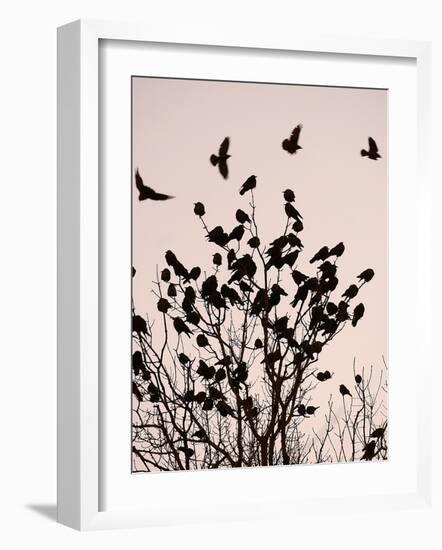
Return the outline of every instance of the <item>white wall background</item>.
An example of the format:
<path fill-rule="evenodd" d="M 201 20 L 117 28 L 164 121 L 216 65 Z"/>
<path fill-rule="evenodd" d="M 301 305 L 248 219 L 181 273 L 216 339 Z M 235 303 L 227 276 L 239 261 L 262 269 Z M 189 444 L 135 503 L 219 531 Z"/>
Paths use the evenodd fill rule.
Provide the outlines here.
<path fill-rule="evenodd" d="M 2 449 L 0 453 L 0 544 L 5 548 L 93 548 L 105 546 L 109 549 L 125 547 L 199 549 L 276 548 L 280 547 L 384 549 L 396 547 L 433 549 L 441 547 L 442 536 L 436 521 L 442 510 L 396 513 L 367 519 L 362 516 L 303 518 L 301 534 L 297 534 L 296 517 L 291 525 L 249 523 L 212 526 L 80 534 L 58 525 L 47 516 L 55 516 L 56 350 L 56 27 L 79 17 L 144 21 L 151 25 L 167 21 L 171 28 L 185 25 L 190 33 L 192 28 L 221 28 L 250 29 L 272 37 L 282 31 L 296 33 L 298 29 L 313 33 L 377 36 L 434 41 L 433 105 L 434 109 L 434 152 L 440 151 L 442 80 L 442 44 L 440 2 L 429 0 L 412 1 L 358 0 L 272 1 L 226 0 L 219 2 L 204 0 L 168 0 L 162 3 L 146 0 L 65 0 L 61 2 L 18 0 L 2 4 L 0 112 L 0 324 L 0 420 Z M 440 433 L 438 392 L 442 385 L 439 366 L 431 389 L 436 407 L 433 426 L 434 435 Z M 367 525 L 360 539 L 349 539 L 345 530 L 356 521 Z M 440 443 L 436 440 L 435 484 L 440 497 Z M 436 152 L 433 178 L 442 186 L 441 169 Z M 342 526 L 341 536 L 331 535 L 328 526 L 336 521 Z M 438 214 L 441 194 L 438 187 L 433 198 Z M 433 227 L 440 232 L 441 224 L 438 218 Z M 440 306 L 440 299 L 435 291 L 435 300 Z"/>

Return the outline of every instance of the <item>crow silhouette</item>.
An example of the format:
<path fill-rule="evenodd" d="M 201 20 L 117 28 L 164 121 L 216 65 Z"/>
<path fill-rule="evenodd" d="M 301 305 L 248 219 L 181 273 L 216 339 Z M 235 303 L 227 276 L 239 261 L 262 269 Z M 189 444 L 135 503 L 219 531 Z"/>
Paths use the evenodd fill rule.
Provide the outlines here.
<path fill-rule="evenodd" d="M 189 338 L 191 333 L 192 335 L 192 330 L 188 327 L 182 319 L 177 317 L 178 318 L 174 318 L 173 324 L 175 329 L 179 335 L 182 333 L 186 334 Z"/>
<path fill-rule="evenodd" d="M 369 149 L 368 151 L 364 149 L 361 150 L 361 156 L 374 160 L 381 158 L 381 156 L 378 152 L 378 147 L 375 141 L 372 137 L 368 138 Z"/>
<path fill-rule="evenodd" d="M 203 334 L 198 334 L 196 341 L 197 341 L 197 345 L 200 347 L 206 347 L 209 343 L 207 337 Z"/>
<path fill-rule="evenodd" d="M 231 305 L 240 304 L 242 305 L 242 301 L 239 295 L 236 290 L 232 288 L 225 284 L 223 284 L 221 288 L 221 293 L 223 297 L 229 300 L 230 300 Z"/>
<path fill-rule="evenodd" d="M 166 268 L 161 271 L 161 280 L 165 282 L 169 282 L 171 277 L 171 274 L 169 269 Z"/>
<path fill-rule="evenodd" d="M 289 202 L 288 201 L 285 205 L 285 210 L 286 214 L 289 218 L 293 218 L 294 220 L 298 220 L 302 219 L 302 216 L 294 206 Z"/>
<path fill-rule="evenodd" d="M 341 384 L 339 387 L 339 390 L 340 392 L 343 397 L 347 395 L 350 396 L 351 396 L 351 394 L 347 387 L 345 385 Z"/>
<path fill-rule="evenodd" d="M 251 237 L 247 243 L 251 248 L 258 248 L 260 245 L 260 239 L 256 236 L 252 237 Z"/>
<path fill-rule="evenodd" d="M 355 307 L 355 308 L 353 312 L 352 326 L 355 327 L 360 319 L 363 317 L 365 310 L 365 306 L 361 303 Z"/>
<path fill-rule="evenodd" d="M 158 311 L 159 311 L 162 313 L 167 313 L 168 309 L 171 307 L 167 299 L 163 298 L 160 298 L 157 304 Z"/>
<path fill-rule="evenodd" d="M 138 315 L 134 315 L 132 319 L 132 329 L 133 331 L 138 333 L 139 334 L 143 333 L 146 334 L 147 332 L 147 324 L 145 320 L 140 316 Z"/>
<path fill-rule="evenodd" d="M 227 283 L 230 284 L 234 281 L 239 281 L 246 276 L 250 279 L 252 279 L 256 273 L 257 267 L 251 256 L 249 254 L 245 254 L 245 255 L 238 259 L 233 262 L 231 266 L 231 270 L 235 271 Z"/>
<path fill-rule="evenodd" d="M 302 128 L 302 124 L 298 124 L 293 130 L 289 138 L 284 139 L 282 143 L 282 148 L 290 154 L 295 154 L 298 150 L 303 148 L 298 144 L 300 133 Z"/>
<path fill-rule="evenodd" d="M 196 266 L 192 268 L 189 273 L 189 278 L 196 281 L 199 277 L 201 274 L 201 268 L 197 266 Z"/>
<path fill-rule="evenodd" d="M 375 448 L 376 450 L 376 441 L 371 441 L 364 447 L 363 452 L 364 450 L 363 454 L 361 458 L 363 460 L 371 461 L 376 455 Z"/>
<path fill-rule="evenodd" d="M 156 201 L 162 201 L 174 198 L 175 197 L 165 194 L 158 193 L 153 189 L 144 185 L 143 180 L 140 175 L 137 168 L 135 177 L 136 185 L 139 192 L 139 201 L 149 200 L 148 199 Z"/>
<path fill-rule="evenodd" d="M 217 266 L 221 266 L 222 264 L 222 257 L 220 253 L 215 253 L 213 256 L 213 264 Z"/>
<path fill-rule="evenodd" d="M 185 354 L 183 353 L 179 353 L 178 358 L 180 362 L 180 363 L 184 364 L 184 365 L 189 363 L 190 362 L 190 358 Z"/>
<path fill-rule="evenodd" d="M 356 374 L 355 376 L 355 380 L 356 384 L 360 385 L 362 381 L 362 378 L 360 374 Z"/>
<path fill-rule="evenodd" d="M 358 294 L 359 290 L 359 289 L 356 284 L 352 284 L 346 289 L 342 295 L 345 298 L 352 299 Z"/>
<path fill-rule="evenodd" d="M 246 223 L 251 221 L 249 216 L 247 213 L 240 209 L 238 209 L 235 216 L 237 221 L 242 224 Z"/>
<path fill-rule="evenodd" d="M 165 253 L 165 257 L 167 264 L 173 268 L 176 276 L 179 277 L 188 278 L 188 272 L 181 262 L 179 262 L 177 258 L 173 252 L 169 250 Z"/>
<path fill-rule="evenodd" d="M 324 246 L 310 259 L 310 263 L 313 263 L 317 261 L 323 261 L 329 257 L 330 253 L 328 246 Z"/>
<path fill-rule="evenodd" d="M 229 236 L 224 230 L 221 226 L 216 226 L 216 227 L 208 232 L 207 237 L 207 238 L 209 242 L 213 242 L 219 246 L 223 247 L 226 246 L 229 241 Z"/>
<path fill-rule="evenodd" d="M 357 278 L 362 281 L 364 282 L 368 282 L 374 277 L 375 273 L 373 269 L 369 268 L 359 274 Z"/>
<path fill-rule="evenodd" d="M 244 236 L 245 230 L 244 226 L 241 224 L 237 226 L 230 232 L 229 237 L 229 241 L 234 240 L 241 241 L 242 237 Z"/>
<path fill-rule="evenodd" d="M 140 371 L 144 369 L 144 365 L 141 352 L 138 350 L 133 353 L 132 358 L 132 365 L 135 377 L 139 375 Z"/>
<path fill-rule="evenodd" d="M 228 167 L 227 160 L 231 157 L 228 153 L 230 142 L 230 138 L 226 137 L 221 144 L 219 148 L 218 155 L 212 154 L 210 157 L 210 161 L 213 166 L 218 166 L 219 171 L 225 180 L 228 178 Z"/>
<path fill-rule="evenodd" d="M 194 212 L 197 216 L 201 217 L 205 215 L 205 209 L 204 204 L 200 202 L 196 202 L 195 204 L 194 202 Z"/>
<path fill-rule="evenodd" d="M 255 175 L 251 175 L 244 183 L 240 189 L 240 192 L 239 192 L 241 196 L 245 194 L 248 191 L 250 191 L 256 187 L 257 182 L 256 177 Z"/>
<path fill-rule="evenodd" d="M 329 254 L 329 256 L 332 256 L 341 257 L 345 250 L 345 245 L 341 242 L 337 244 L 337 245 L 330 249 Z"/>

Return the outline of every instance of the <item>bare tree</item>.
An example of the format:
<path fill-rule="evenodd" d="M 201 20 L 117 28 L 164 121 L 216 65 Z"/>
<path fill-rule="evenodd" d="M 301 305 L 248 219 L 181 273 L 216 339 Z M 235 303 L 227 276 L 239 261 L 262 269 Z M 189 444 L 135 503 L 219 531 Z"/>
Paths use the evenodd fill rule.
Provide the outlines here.
<path fill-rule="evenodd" d="M 342 294 L 338 289 L 338 261 L 345 250 L 344 243 L 322 247 L 311 259 L 312 275 L 297 270 L 298 258 L 304 248 L 300 236 L 303 229 L 303 218 L 294 205 L 294 192 L 286 189 L 282 229 L 268 246 L 261 243 L 252 186 L 245 183 L 241 194 L 250 193 L 249 212 L 236 210 L 237 225 L 228 233 L 220 226 L 208 229 L 203 203 L 196 203 L 194 208 L 207 238 L 216 248 L 211 267 L 204 270 L 198 265 L 188 270 L 170 249 L 165 255 L 167 266 L 158 274 L 154 287 L 161 323 L 161 329 L 150 319 L 138 315 L 133 306 L 133 471 L 193 469 L 321 462 L 334 460 L 383 459 L 387 456 L 386 422 L 378 426 L 379 389 L 372 391 L 372 376 L 356 378 L 353 393 L 341 384 L 340 391 L 343 402 L 343 418 L 338 418 L 330 398 L 325 432 L 308 434 L 302 427 L 306 419 L 316 414 L 314 402 L 315 387 L 332 379 L 332 372 L 319 370 L 320 354 L 347 325 L 357 326 L 366 309 L 362 303 L 353 305 L 362 288 L 375 275 L 372 269 L 365 269 Z"/>

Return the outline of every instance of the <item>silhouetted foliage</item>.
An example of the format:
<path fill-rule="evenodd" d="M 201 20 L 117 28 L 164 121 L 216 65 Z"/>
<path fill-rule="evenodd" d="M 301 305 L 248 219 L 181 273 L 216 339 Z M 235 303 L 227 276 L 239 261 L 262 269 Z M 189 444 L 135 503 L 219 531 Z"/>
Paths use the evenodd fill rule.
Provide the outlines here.
<path fill-rule="evenodd" d="M 257 184 L 256 176 L 250 176 L 240 189 L 240 196 L 249 193 L 249 210 L 238 209 L 234 215 L 236 225 L 230 228 L 208 225 L 205 206 L 198 201 L 193 207 L 209 243 L 207 266 L 186 267 L 172 250 L 165 253 L 166 264 L 156 282 L 154 291 L 164 333 L 161 343 L 154 340 L 152 322 L 133 312 L 133 438 L 134 470 L 139 471 L 237 467 L 342 460 L 370 460 L 387 458 L 386 421 L 377 408 L 379 392 L 370 393 L 371 378 L 355 373 L 354 384 L 336 379 L 336 374 L 318 369 L 321 353 L 343 329 L 354 330 L 363 317 L 366 307 L 352 302 L 374 275 L 373 269 L 366 268 L 347 289 L 339 290 L 338 260 L 346 251 L 343 242 L 322 247 L 310 257 L 311 273 L 298 269 L 298 257 L 303 252 L 301 215 L 294 205 L 296 195 L 289 188 L 283 192 L 282 229 L 268 245 L 259 236 L 253 190 Z M 302 424 L 321 412 L 314 400 L 315 388 L 320 384 L 330 384 L 330 392 L 342 401 L 343 419 L 334 412 L 332 396 L 325 416 L 325 432 L 308 435 Z M 221 168 L 222 155 L 228 158 L 228 141 L 224 140 L 217 157 L 210 160 Z"/>

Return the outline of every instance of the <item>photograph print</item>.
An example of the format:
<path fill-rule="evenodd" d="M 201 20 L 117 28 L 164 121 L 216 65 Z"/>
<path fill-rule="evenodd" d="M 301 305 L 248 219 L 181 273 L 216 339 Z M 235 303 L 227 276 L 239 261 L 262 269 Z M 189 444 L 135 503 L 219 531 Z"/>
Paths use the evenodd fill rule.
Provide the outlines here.
<path fill-rule="evenodd" d="M 144 77 L 132 77 L 132 267 L 132 353 L 131 364 L 132 472 L 147 472 L 388 460 L 388 91 L 376 89 Z"/>

